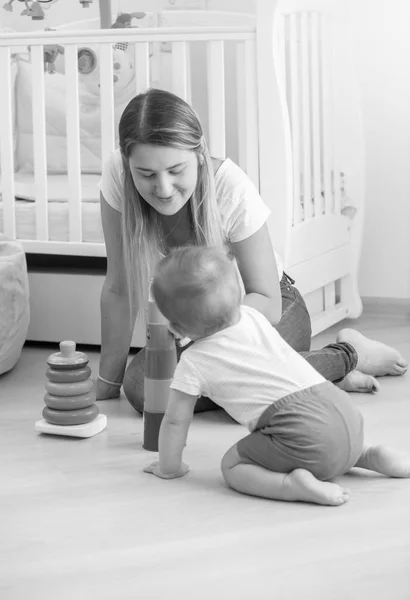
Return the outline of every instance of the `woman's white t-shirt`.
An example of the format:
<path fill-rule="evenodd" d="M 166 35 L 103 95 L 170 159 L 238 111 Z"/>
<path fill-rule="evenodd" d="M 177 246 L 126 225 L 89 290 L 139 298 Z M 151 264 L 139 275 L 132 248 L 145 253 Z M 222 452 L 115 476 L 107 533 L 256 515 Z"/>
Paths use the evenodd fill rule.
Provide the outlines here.
<path fill-rule="evenodd" d="M 238 242 L 248 238 L 260 229 L 270 216 L 270 211 L 260 196 L 255 186 L 243 170 L 228 158 L 222 162 L 215 175 L 215 182 L 216 196 L 221 218 L 222 225 L 225 236 L 231 242 Z M 121 212 L 123 200 L 123 166 L 120 150 L 116 149 L 110 156 L 103 167 L 99 188 L 108 204 L 114 209 Z M 282 261 L 279 255 L 275 252 L 279 278 L 281 278 L 283 273 Z"/>

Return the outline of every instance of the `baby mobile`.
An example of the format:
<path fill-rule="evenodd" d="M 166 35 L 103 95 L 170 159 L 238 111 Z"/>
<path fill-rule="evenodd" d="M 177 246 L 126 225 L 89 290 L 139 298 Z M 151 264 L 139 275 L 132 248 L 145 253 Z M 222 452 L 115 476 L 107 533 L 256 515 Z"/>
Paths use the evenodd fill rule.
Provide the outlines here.
<path fill-rule="evenodd" d="M 119 11 L 115 22 L 111 25 L 111 0 L 99 0 L 100 18 L 102 28 L 130 28 L 132 19 L 139 19 L 144 18 L 145 13 L 141 12 L 125 13 Z M 3 6 L 4 10 L 12 12 L 14 2 L 24 3 L 25 7 L 21 14 L 23 16 L 27 16 L 36 21 L 40 21 L 45 19 L 44 9 L 48 9 L 59 0 L 8 0 Z M 55 62 L 59 54 L 64 54 L 64 48 L 60 45 L 55 44 L 44 45 L 44 70 L 50 74 L 56 73 Z M 83 8 L 88 8 L 93 2 L 93 0 L 78 0 Z M 127 44 L 116 44 L 115 48 L 118 49 L 126 50 Z M 82 72 L 83 51 L 79 59 L 79 70 Z M 51 30 L 46 27 L 46 31 Z"/>
<path fill-rule="evenodd" d="M 35 21 L 40 21 L 45 19 L 45 14 L 42 5 L 47 5 L 47 9 L 53 4 L 54 4 L 59 0 L 17 0 L 17 2 L 24 3 L 25 9 L 20 14 L 24 16 L 32 17 L 30 18 Z M 63 54 L 64 50 L 63 47 L 59 45 L 44 45 L 44 69 L 51 74 L 55 72 L 55 61 L 59 53 Z M 3 6 L 4 10 L 11 12 L 13 11 L 13 5 L 16 0 L 8 0 Z"/>
<path fill-rule="evenodd" d="M 24 3 L 25 9 L 21 13 L 22 16 L 29 16 L 33 20 L 44 20 L 45 14 L 42 5 L 49 5 L 53 4 L 59 0 L 9 0 L 2 6 L 6 11 L 13 12 L 13 4 L 15 1 Z M 87 3 L 93 2 L 91 0 Z"/>
<path fill-rule="evenodd" d="M 53 4 L 54 4 L 59 0 L 8 0 L 3 6 L 4 10 L 11 12 L 13 11 L 13 5 L 15 1 L 19 2 L 24 4 L 26 8 L 22 11 L 21 15 L 30 17 L 34 20 L 44 20 L 45 16 L 43 8 L 47 7 L 48 8 Z M 120 27 L 131 27 L 131 18 L 142 18 L 145 13 L 122 13 L 120 11 L 116 22 L 113 26 Z M 99 0 L 100 11 L 104 17 L 111 14 L 111 0 Z M 81 5 L 85 8 L 88 8 L 93 2 L 93 0 L 78 0 Z"/>
<path fill-rule="evenodd" d="M 131 27 L 131 22 L 133 18 L 140 19 L 144 17 L 145 13 L 141 12 L 125 13 L 119 12 L 115 22 L 111 25 L 111 0 L 99 0 L 99 4 L 101 21 L 101 26 L 104 27 L 103 21 L 106 21 L 106 27 L 113 28 L 127 28 Z M 3 6 L 4 10 L 12 12 L 14 2 L 19 2 L 24 3 L 25 8 L 20 15 L 31 17 L 32 20 L 40 21 L 45 19 L 45 14 L 43 9 L 48 9 L 59 0 L 8 0 Z M 56 44 L 47 44 L 43 46 L 44 54 L 44 68 L 47 73 L 51 74 L 56 73 L 55 62 L 59 54 L 64 54 L 64 47 Z M 91 50 L 81 49 L 79 56 L 79 69 L 80 73 L 89 73 L 88 66 L 83 64 L 85 58 L 92 54 L 93 64 L 97 60 Z M 93 0 L 78 0 L 83 8 L 88 8 L 93 2 Z M 115 49 L 126 50 L 127 44 L 116 44 Z M 91 71 L 95 70 L 95 63 Z M 45 31 L 51 31 L 46 27 Z M 88 68 L 84 70 L 85 65 Z M 116 65 L 119 63 L 117 59 Z"/>

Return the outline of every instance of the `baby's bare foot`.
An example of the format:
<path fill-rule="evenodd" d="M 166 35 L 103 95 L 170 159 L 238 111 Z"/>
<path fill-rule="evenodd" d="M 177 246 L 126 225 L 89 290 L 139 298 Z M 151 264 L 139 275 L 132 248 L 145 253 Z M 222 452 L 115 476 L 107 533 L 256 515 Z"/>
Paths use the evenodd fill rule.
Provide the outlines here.
<path fill-rule="evenodd" d="M 377 392 L 380 388 L 380 386 L 376 379 L 373 376 L 364 374 L 357 370 L 354 370 L 347 375 L 343 380 L 335 384 L 337 386 L 341 389 L 347 392 L 353 392 L 372 393 Z"/>
<path fill-rule="evenodd" d="M 370 446 L 365 449 L 364 450 L 356 466 L 377 472 L 391 477 L 404 478 L 410 478 L 410 455 L 392 448 L 380 445 L 378 446 Z"/>
<path fill-rule="evenodd" d="M 348 342 L 354 347 L 358 355 L 358 359 L 357 370 L 365 374 L 376 376 L 393 375 L 402 375 L 407 371 L 408 365 L 407 361 L 403 358 L 397 350 L 383 343 L 367 338 L 355 330 L 346 328 L 340 331 L 336 337 L 337 342 Z"/>
<path fill-rule="evenodd" d="M 350 492 L 336 484 L 327 482 L 323 482 L 316 479 L 312 473 L 304 469 L 296 469 L 286 476 L 284 483 L 284 488 L 286 493 L 285 500 L 290 501 L 300 501 L 332 506 L 338 506 L 348 501 L 350 497 Z"/>

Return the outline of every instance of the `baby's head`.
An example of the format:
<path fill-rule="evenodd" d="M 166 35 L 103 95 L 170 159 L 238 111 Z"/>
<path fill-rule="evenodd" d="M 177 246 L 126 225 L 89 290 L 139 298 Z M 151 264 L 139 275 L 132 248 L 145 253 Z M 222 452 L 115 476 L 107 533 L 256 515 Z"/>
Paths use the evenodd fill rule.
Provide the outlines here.
<path fill-rule="evenodd" d="M 151 288 L 154 299 L 161 313 L 169 320 L 172 331 L 182 337 L 188 337 L 194 340 L 210 335 L 235 323 L 238 319 L 242 293 L 235 264 L 225 250 L 213 247 L 185 246 L 173 250 L 159 262 L 156 268 Z"/>

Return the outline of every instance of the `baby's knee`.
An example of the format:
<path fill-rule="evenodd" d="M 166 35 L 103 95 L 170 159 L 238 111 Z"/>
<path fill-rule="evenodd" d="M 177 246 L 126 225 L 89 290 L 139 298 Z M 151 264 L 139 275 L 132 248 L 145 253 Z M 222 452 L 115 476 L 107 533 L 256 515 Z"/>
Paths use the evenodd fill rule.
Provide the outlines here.
<path fill-rule="evenodd" d="M 229 475 L 232 468 L 237 465 L 242 461 L 237 448 L 237 444 L 233 445 L 225 454 L 222 459 L 221 463 L 221 467 L 222 473 L 228 484 L 229 482 Z"/>

